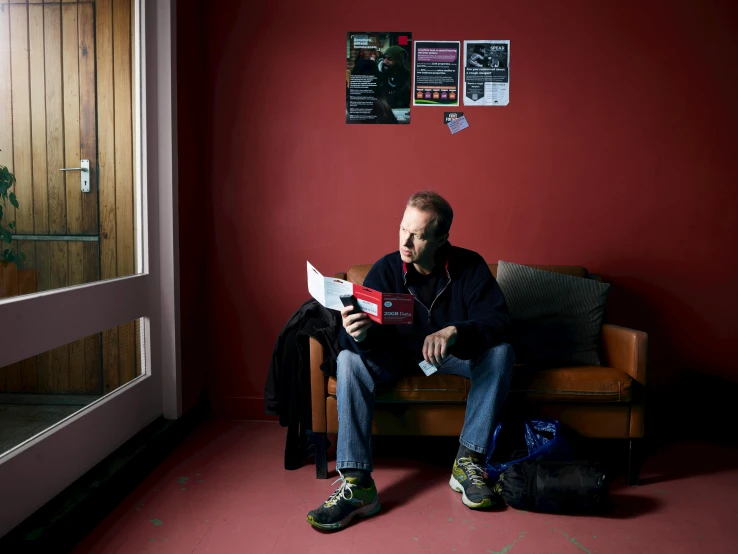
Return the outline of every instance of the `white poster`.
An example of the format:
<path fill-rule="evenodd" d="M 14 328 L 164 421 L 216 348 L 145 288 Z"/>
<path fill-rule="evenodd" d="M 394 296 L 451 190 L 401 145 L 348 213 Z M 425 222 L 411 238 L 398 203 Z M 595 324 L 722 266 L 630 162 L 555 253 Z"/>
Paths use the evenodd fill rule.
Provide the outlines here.
<path fill-rule="evenodd" d="M 464 42 L 464 105 L 491 106 L 504 106 L 509 104 L 509 84 L 510 40 L 469 40 Z"/>

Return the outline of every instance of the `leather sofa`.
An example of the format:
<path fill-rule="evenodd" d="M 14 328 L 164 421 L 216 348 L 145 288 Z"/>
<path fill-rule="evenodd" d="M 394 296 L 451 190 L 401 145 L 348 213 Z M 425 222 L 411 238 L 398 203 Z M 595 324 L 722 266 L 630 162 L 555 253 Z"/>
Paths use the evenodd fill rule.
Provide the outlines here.
<path fill-rule="evenodd" d="M 638 484 L 644 428 L 644 390 L 646 382 L 648 336 L 644 332 L 606 323 L 602 327 L 602 366 L 588 366 L 532 368 L 520 365 L 515 366 L 511 388 L 504 409 L 514 408 L 515 413 L 557 419 L 584 437 L 628 440 L 628 483 Z M 417 375 L 406 377 L 388 387 L 377 387 L 373 434 L 380 435 L 459 436 L 462 429 L 470 381 L 462 377 L 436 374 L 427 377 L 419 371 Z M 338 433 L 338 422 L 335 378 L 326 378 L 320 367 L 323 360 L 323 348 L 317 340 L 310 338 L 310 351 L 312 430 L 316 449 L 316 478 L 327 478 L 326 434 Z M 588 273 L 585 267 L 530 265 L 535 268 L 579 277 L 601 279 Z M 372 265 L 355 265 L 335 276 L 361 285 Z M 497 264 L 489 264 L 492 273 L 497 278 Z"/>

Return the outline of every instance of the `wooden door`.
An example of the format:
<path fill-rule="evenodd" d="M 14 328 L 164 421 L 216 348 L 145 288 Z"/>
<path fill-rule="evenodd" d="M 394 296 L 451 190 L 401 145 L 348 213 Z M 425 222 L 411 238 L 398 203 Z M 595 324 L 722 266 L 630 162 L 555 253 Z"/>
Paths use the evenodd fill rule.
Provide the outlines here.
<path fill-rule="evenodd" d="M 131 0 L 76 1 L 0 0 L 0 164 L 7 166 L 16 176 L 15 190 L 20 207 L 15 212 L 17 234 L 12 246 L 27 257 L 21 269 L 12 264 L 0 269 L 0 298 L 56 289 L 135 273 L 131 23 Z M 137 336 L 135 324 L 131 323 L 47 352 L 0 370 L 0 392 L 91 394 L 105 394 L 137 375 L 137 348 L 129 348 Z M 82 192 L 79 172 L 61 172 L 62 168 L 80 167 L 81 159 L 90 160 L 90 192 Z"/>

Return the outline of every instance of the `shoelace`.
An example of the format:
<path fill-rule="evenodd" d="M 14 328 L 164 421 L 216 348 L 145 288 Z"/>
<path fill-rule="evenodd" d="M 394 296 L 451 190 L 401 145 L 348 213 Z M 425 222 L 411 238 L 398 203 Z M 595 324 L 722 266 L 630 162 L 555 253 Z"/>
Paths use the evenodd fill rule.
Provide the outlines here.
<path fill-rule="evenodd" d="M 347 500 L 351 500 L 353 497 L 353 492 L 352 488 L 357 486 L 356 484 L 346 481 L 340 470 L 338 470 L 339 478 L 332 484 L 334 485 L 340 481 L 342 481 L 341 485 L 329 498 L 324 504 L 327 508 L 337 504 L 340 498 Z M 349 496 L 346 496 L 346 491 L 348 491 Z"/>
<path fill-rule="evenodd" d="M 470 458 L 458 458 L 458 466 L 466 470 L 467 475 L 468 474 L 473 486 L 477 486 L 480 487 L 485 485 L 482 468 L 475 463 L 474 459 Z"/>

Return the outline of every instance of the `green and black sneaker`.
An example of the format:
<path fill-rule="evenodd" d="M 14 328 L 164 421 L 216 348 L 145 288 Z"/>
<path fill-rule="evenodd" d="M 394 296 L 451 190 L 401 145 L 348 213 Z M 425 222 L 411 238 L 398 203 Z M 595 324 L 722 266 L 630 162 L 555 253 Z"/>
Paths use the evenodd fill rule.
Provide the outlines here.
<path fill-rule="evenodd" d="M 340 530 L 348 525 L 354 517 L 369 517 L 379 512 L 381 507 L 378 498 L 378 494 L 373 478 L 369 487 L 365 488 L 358 486 L 356 477 L 344 477 L 339 470 L 339 478 L 334 483 L 342 481 L 341 485 L 329 498 L 326 502 L 316 509 L 309 512 L 306 520 L 315 528 L 326 531 Z"/>
<path fill-rule="evenodd" d="M 494 493 L 484 481 L 482 468 L 478 465 L 479 460 L 469 457 L 462 457 L 455 460 L 449 484 L 454 491 L 462 493 L 462 500 L 465 505 L 471 509 L 494 508 L 500 507 L 502 503 L 501 499 Z"/>

